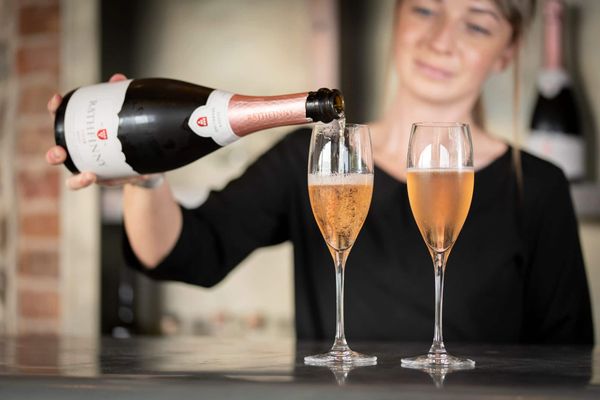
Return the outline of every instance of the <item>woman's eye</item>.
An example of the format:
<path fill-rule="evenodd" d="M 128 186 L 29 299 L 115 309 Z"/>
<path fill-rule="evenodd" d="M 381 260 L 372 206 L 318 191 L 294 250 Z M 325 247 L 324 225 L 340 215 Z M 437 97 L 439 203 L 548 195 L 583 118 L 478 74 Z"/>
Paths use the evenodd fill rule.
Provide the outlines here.
<path fill-rule="evenodd" d="M 469 23 L 467 23 L 467 29 L 471 32 L 472 32 L 476 34 L 480 34 L 485 36 L 489 36 L 491 35 L 491 31 L 477 24 Z"/>
<path fill-rule="evenodd" d="M 435 11 L 431 9 L 425 7 L 419 6 L 414 6 L 412 9 L 413 13 L 418 14 L 416 15 L 424 16 L 426 17 L 435 15 Z"/>

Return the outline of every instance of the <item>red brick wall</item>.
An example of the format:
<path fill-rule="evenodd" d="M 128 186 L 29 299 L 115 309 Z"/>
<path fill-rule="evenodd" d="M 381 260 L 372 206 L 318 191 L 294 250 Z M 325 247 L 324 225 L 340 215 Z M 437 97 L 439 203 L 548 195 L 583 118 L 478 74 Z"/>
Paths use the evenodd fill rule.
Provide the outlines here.
<path fill-rule="evenodd" d="M 55 334 L 59 332 L 61 312 L 60 308 L 59 261 L 60 227 L 59 206 L 61 181 L 59 168 L 48 167 L 44 159 L 45 151 L 53 144 L 52 121 L 46 110 L 46 104 L 51 95 L 59 90 L 60 40 L 59 32 L 60 20 L 59 0 L 17 0 L 14 4 L 16 25 L 13 37 L 14 45 L 12 72 L 16 85 L 18 98 L 15 119 L 15 144 L 16 160 L 14 173 L 17 192 L 17 266 L 13 283 L 16 287 L 16 327 L 18 333 Z"/>

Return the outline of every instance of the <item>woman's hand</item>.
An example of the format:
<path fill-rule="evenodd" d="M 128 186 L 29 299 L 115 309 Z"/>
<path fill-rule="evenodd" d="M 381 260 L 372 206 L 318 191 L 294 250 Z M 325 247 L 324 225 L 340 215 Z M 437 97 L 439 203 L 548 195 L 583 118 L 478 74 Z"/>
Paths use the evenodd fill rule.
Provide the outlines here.
<path fill-rule="evenodd" d="M 120 186 L 129 183 L 137 184 L 142 186 L 151 187 L 155 186 L 160 183 L 162 179 L 162 175 L 158 174 L 152 175 L 147 175 L 125 178 L 99 181 L 96 175 L 93 172 L 85 171 L 78 174 L 73 175 L 66 180 L 67 187 L 72 190 L 76 190 L 84 188 L 96 183 L 108 186 Z M 60 146 L 53 146 L 46 152 L 46 161 L 52 165 L 58 165 L 63 164 L 67 156 L 66 150 Z M 49 112 L 53 118 L 62 100 L 62 96 L 55 94 L 48 102 L 47 107 Z M 115 82 L 128 79 L 122 74 L 115 74 L 110 78 L 109 82 Z"/>

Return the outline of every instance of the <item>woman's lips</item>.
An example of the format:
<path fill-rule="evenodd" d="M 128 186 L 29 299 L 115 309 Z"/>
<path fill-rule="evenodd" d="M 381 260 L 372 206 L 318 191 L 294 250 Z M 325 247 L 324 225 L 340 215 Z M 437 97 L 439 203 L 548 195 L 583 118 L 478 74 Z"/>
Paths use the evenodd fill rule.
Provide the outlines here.
<path fill-rule="evenodd" d="M 417 68 L 425 75 L 430 78 L 437 80 L 447 80 L 453 77 L 454 73 L 444 69 L 432 66 L 432 65 L 425 63 L 421 61 L 415 61 Z"/>

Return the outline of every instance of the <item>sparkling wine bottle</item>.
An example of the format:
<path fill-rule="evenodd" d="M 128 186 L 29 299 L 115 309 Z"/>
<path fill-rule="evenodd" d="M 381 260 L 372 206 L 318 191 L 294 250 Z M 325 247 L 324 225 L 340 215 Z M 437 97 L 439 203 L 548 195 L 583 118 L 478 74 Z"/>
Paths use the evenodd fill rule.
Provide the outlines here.
<path fill-rule="evenodd" d="M 322 88 L 318 91 L 267 97 L 245 96 L 170 79 L 148 78 L 100 84 L 78 88 L 65 96 L 56 113 L 55 124 L 55 139 L 57 144 L 65 148 L 68 154 L 65 165 L 71 172 L 92 171 L 101 179 L 107 179 L 168 171 L 188 164 L 250 133 L 268 128 L 319 121 L 329 122 L 342 116 L 344 109 L 343 97 L 339 91 Z"/>
<path fill-rule="evenodd" d="M 581 127 L 580 113 L 576 100 L 574 89 L 569 74 L 563 65 L 562 46 L 562 34 L 564 7 L 562 0 L 547 0 L 544 9 L 544 29 L 545 39 L 543 68 L 539 73 L 537 85 L 537 98 L 530 126 L 531 132 L 527 145 L 531 152 L 560 166 L 570 180 L 575 181 L 584 178 L 585 172 L 584 140 Z"/>

